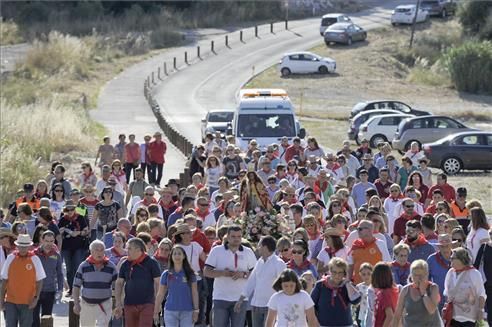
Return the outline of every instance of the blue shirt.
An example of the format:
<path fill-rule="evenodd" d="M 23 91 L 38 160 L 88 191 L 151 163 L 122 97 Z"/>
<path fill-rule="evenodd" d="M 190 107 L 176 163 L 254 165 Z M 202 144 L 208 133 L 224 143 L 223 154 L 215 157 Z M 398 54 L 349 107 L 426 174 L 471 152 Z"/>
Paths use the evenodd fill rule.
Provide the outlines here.
<path fill-rule="evenodd" d="M 167 222 L 167 227 L 168 227 L 176 223 L 177 220 L 183 217 L 183 215 L 182 210 L 179 212 L 176 211 L 169 215 Z"/>
<path fill-rule="evenodd" d="M 416 260 L 421 259 L 425 261 L 426 261 L 428 257 L 432 254 L 436 252 L 436 249 L 429 242 L 425 244 L 414 247 L 411 247 L 411 251 L 409 255 L 408 261 L 411 263 Z"/>
<path fill-rule="evenodd" d="M 185 275 L 184 270 L 177 272 L 166 270 L 162 275 L 160 281 L 160 285 L 167 285 L 167 295 L 165 305 L 165 310 L 176 311 L 193 311 L 193 305 L 191 287 L 191 283 L 195 283 L 196 283 L 196 276 L 192 274 L 192 279 L 190 284 Z"/>
<path fill-rule="evenodd" d="M 159 265 L 155 260 L 148 256 L 141 262 L 141 263 L 132 267 L 130 261 L 126 260 L 121 266 L 118 277 L 125 280 L 125 305 L 136 305 L 154 303 L 154 278 L 157 278 L 161 276 Z"/>
<path fill-rule="evenodd" d="M 355 184 L 352 190 L 352 194 L 351 195 L 354 200 L 356 207 L 359 208 L 365 203 L 366 203 L 366 198 L 365 194 L 366 190 L 371 188 L 375 190 L 377 190 L 376 186 L 373 184 L 369 182 L 365 183 L 360 182 L 356 184 Z"/>
<path fill-rule="evenodd" d="M 408 283 L 408 279 L 410 272 L 410 266 L 406 267 L 403 267 L 392 264 L 391 267 L 392 272 L 394 279 L 395 284 L 398 284 L 404 286 Z"/>
<path fill-rule="evenodd" d="M 441 309 L 443 306 L 445 301 L 445 297 L 443 295 L 445 283 L 445 278 L 447 273 L 450 268 L 450 261 L 446 260 L 438 251 L 428 257 L 427 261 L 429 269 L 429 279 L 438 285 L 441 298 L 440 307 Z"/>

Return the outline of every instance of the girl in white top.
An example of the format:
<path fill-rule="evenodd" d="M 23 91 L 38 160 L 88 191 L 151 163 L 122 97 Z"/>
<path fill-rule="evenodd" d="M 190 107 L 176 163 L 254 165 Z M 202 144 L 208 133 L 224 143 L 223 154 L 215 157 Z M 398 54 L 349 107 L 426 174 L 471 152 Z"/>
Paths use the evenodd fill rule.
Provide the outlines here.
<path fill-rule="evenodd" d="M 453 250 L 451 257 L 451 268 L 447 273 L 445 279 L 445 285 L 444 294 L 449 302 L 453 302 L 453 317 L 452 319 L 460 323 L 475 323 L 483 320 L 483 316 L 486 296 L 483 279 L 479 271 L 474 268 L 468 250 L 460 247 Z"/>
<path fill-rule="evenodd" d="M 268 327 L 314 327 L 318 327 L 319 323 L 316 317 L 314 309 L 314 304 L 308 293 L 302 290 L 302 287 L 296 273 L 290 269 L 285 269 L 276 281 L 273 286 L 276 292 L 273 294 L 268 303 L 268 312 L 265 326 Z"/>
<path fill-rule="evenodd" d="M 317 269 L 320 276 L 328 271 L 328 264 L 332 257 L 338 257 L 346 260 L 347 258 L 348 251 L 344 244 L 342 237 L 343 237 L 337 229 L 332 227 L 325 228 L 324 236 L 324 240 L 326 245 L 319 253 L 317 257 Z"/>
<path fill-rule="evenodd" d="M 222 174 L 222 169 L 219 162 L 218 158 L 212 155 L 207 158 L 205 165 L 205 181 L 206 185 L 209 190 L 210 193 L 212 193 L 219 189 L 219 185 L 218 183 L 220 178 Z"/>
<path fill-rule="evenodd" d="M 471 229 L 466 239 L 466 247 L 471 251 L 472 257 L 473 262 L 474 262 L 481 244 L 486 243 L 490 240 L 488 231 L 489 227 L 485 213 L 483 209 L 477 207 L 470 210 L 471 224 Z"/>

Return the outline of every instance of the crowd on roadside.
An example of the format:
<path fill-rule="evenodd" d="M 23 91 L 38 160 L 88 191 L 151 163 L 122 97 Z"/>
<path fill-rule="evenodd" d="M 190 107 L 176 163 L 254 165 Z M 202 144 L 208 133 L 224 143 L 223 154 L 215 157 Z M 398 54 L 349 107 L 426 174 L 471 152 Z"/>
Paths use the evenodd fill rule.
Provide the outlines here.
<path fill-rule="evenodd" d="M 68 181 L 62 162 L 54 162 L 45 180 L 26 182 L 8 209 L 0 211 L 0 307 L 4 312 L 7 326 L 40 326 L 40 316 L 52 314 L 54 302 L 65 292 L 74 302 L 73 311 L 80 316 L 80 326 L 281 326 L 442 326 L 472 326 L 484 319 L 492 323 L 492 232 L 481 204 L 463 185 L 450 185 L 445 174 L 431 174 L 427 160 L 416 143 L 399 159 L 388 143 L 380 143 L 374 151 L 365 139 L 355 150 L 346 140 L 337 151 L 324 152 L 314 137 L 287 139 L 260 149 L 255 139 L 243 150 L 234 144 L 234 138 L 208 133 L 204 143 L 195 147 L 190 159 L 190 185 L 180 185 L 174 178 L 162 185 L 166 148 L 160 132 L 146 136 L 142 144 L 137 143 L 133 134 L 120 136 L 115 146 L 107 136 L 98 150 L 95 163 L 82 162 L 80 174 Z"/>

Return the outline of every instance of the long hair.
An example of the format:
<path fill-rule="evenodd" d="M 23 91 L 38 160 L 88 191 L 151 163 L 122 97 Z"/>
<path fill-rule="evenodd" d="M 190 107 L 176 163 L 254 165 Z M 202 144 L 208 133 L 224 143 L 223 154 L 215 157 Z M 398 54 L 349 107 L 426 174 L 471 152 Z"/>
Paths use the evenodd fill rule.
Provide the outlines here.
<path fill-rule="evenodd" d="M 173 254 L 176 250 L 180 250 L 183 254 L 184 259 L 183 257 L 182 267 L 186 277 L 187 281 L 187 283 L 191 286 L 192 278 L 195 274 L 195 273 L 190 264 L 187 258 L 187 256 L 186 252 L 183 247 L 179 245 L 175 245 L 171 250 L 170 254 L 169 255 L 169 270 L 175 272 L 175 264 L 173 260 Z"/>

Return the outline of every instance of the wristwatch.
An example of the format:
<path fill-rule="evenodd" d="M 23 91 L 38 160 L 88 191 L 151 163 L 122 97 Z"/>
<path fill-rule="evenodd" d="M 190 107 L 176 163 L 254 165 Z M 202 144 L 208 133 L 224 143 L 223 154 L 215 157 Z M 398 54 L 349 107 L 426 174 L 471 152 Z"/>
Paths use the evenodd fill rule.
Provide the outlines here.
<path fill-rule="evenodd" d="M 246 272 L 244 272 L 243 277 L 245 279 L 249 278 L 248 277 L 248 273 Z"/>

